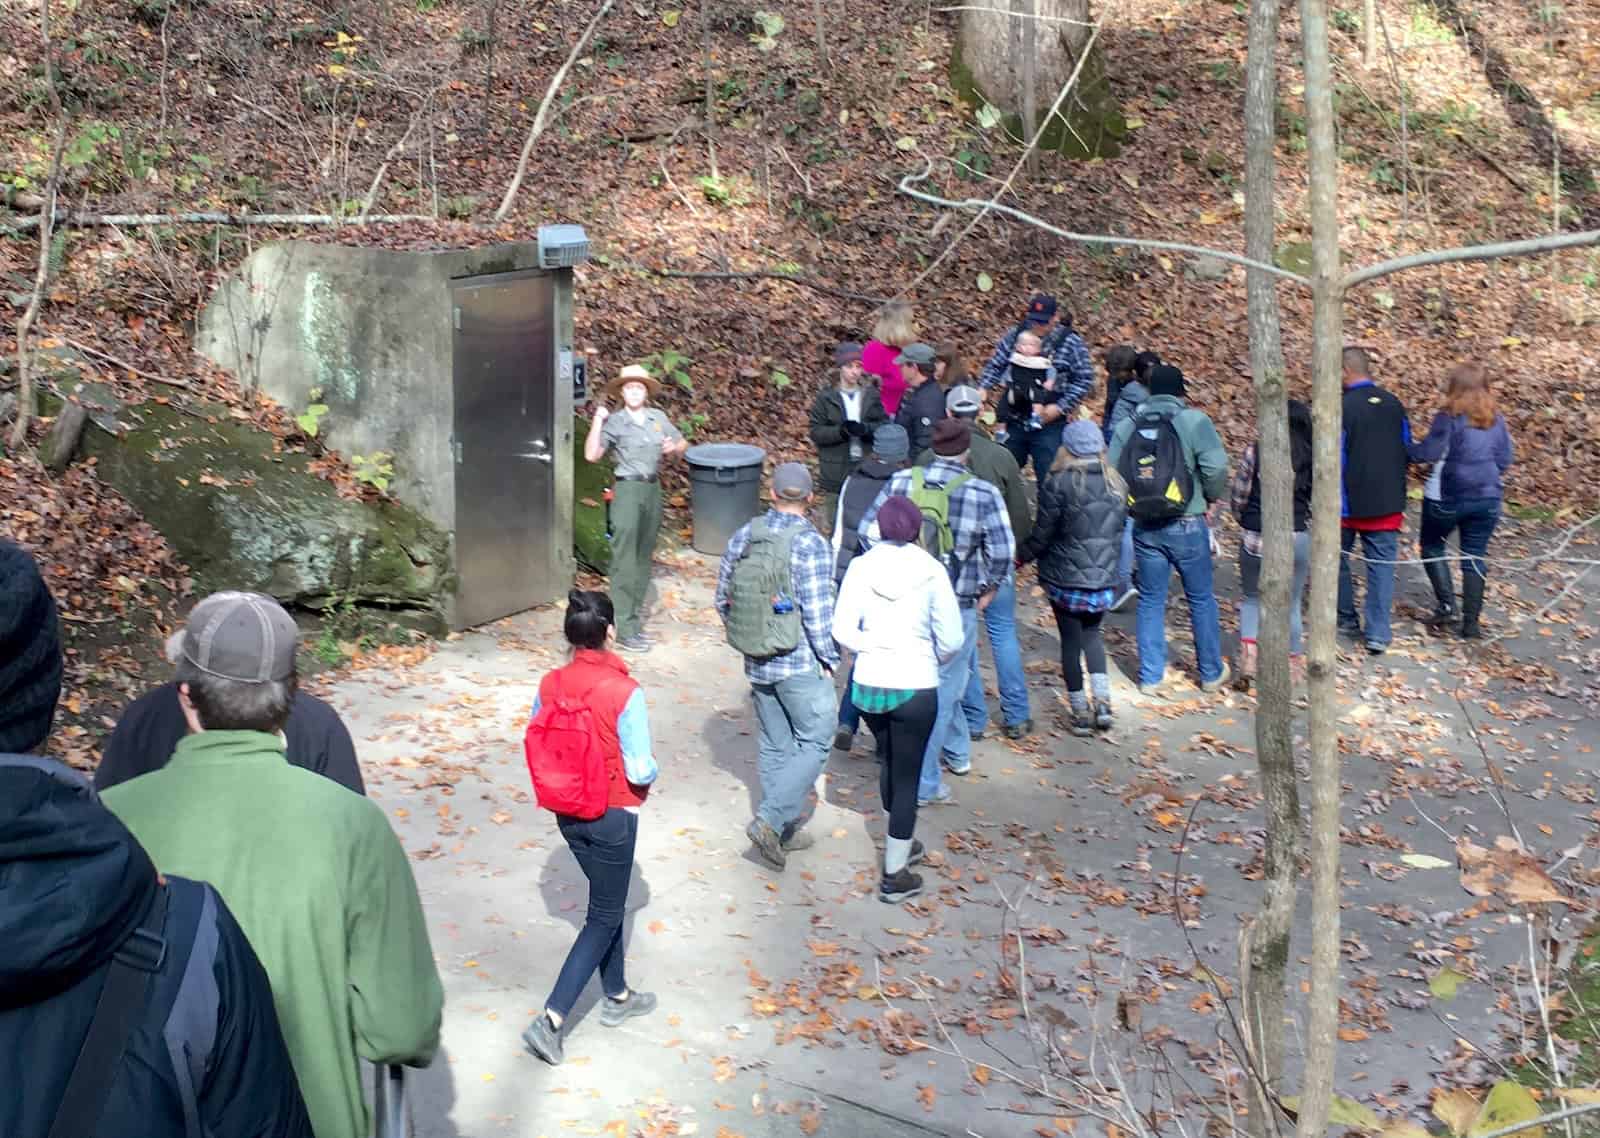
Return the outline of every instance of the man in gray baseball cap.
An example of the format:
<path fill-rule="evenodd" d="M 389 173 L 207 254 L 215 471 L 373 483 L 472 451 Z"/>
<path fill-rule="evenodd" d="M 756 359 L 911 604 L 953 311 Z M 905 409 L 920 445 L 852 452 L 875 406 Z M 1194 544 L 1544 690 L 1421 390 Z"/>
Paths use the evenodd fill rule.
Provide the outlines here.
<path fill-rule="evenodd" d="M 910 438 L 910 454 L 919 453 L 931 445 L 933 425 L 946 414 L 944 393 L 934 378 L 936 359 L 936 350 L 926 343 L 912 343 L 903 347 L 895 359 L 906 382 L 906 389 L 896 413 L 895 422 L 904 427 Z"/>
<path fill-rule="evenodd" d="M 175 645 L 178 699 L 190 729 L 164 767 L 104 791 L 102 799 L 142 843 L 159 871 L 211 882 L 237 918 L 266 971 L 314 1132 L 320 1138 L 363 1138 L 371 1132 L 359 1061 L 426 1066 L 438 1047 L 443 994 L 408 857 L 378 804 L 287 761 L 283 731 L 297 684 L 295 622 L 274 600 L 259 593 L 215 593 L 196 606 Z"/>
<path fill-rule="evenodd" d="M 976 422 L 984 404 L 978 388 L 958 385 L 950 389 L 944 399 L 950 417 L 972 422 L 971 446 L 967 465 L 976 476 L 1000 490 L 1014 537 L 1019 547 L 1031 532 L 1030 499 L 1017 462 L 1008 448 L 985 435 Z M 1010 571 L 981 617 L 991 647 L 1006 737 L 1021 739 L 1034 729 L 1016 624 L 1015 571 Z M 969 734 L 975 741 L 985 735 L 990 718 L 976 650 L 971 674 L 961 703 Z M 936 457 L 930 448 L 917 455 L 916 466 L 928 467 Z"/>
<path fill-rule="evenodd" d="M 761 799 L 746 832 L 760 857 L 774 868 L 783 869 L 789 852 L 812 846 L 812 836 L 801 829 L 808 817 L 810 792 L 825 764 L 836 721 L 836 699 L 831 675 L 841 661 L 833 636 L 833 551 L 806 517 L 813 494 L 812 476 L 803 464 L 791 462 L 776 466 L 770 479 L 770 509 L 732 534 L 720 566 L 714 604 L 724 623 L 729 644 L 742 653 L 760 727 L 758 759 Z"/>

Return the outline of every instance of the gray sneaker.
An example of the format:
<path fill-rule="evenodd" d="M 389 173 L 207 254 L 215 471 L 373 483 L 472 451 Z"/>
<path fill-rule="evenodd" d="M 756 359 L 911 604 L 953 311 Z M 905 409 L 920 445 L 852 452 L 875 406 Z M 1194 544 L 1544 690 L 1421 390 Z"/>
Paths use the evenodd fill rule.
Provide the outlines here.
<path fill-rule="evenodd" d="M 527 1050 L 536 1057 L 553 1066 L 562 1064 L 564 1056 L 560 1030 L 554 1027 L 544 1013 L 539 1013 L 522 1034 L 522 1039 Z"/>
<path fill-rule="evenodd" d="M 629 992 L 626 998 L 620 1001 L 609 997 L 603 998 L 600 1022 L 607 1027 L 617 1027 L 630 1018 L 647 1015 L 657 1007 L 657 997 L 652 993 L 633 990 Z"/>
<path fill-rule="evenodd" d="M 617 646 L 625 651 L 637 653 L 645 653 L 651 650 L 652 642 L 641 633 L 636 633 L 630 636 L 617 639 Z"/>
<path fill-rule="evenodd" d="M 746 834 L 763 860 L 773 867 L 781 871 L 786 867 L 786 854 L 781 842 L 780 836 L 767 822 L 760 818 L 755 818 L 747 825 Z"/>
<path fill-rule="evenodd" d="M 1224 688 L 1230 680 L 1232 675 L 1230 665 L 1223 660 L 1221 673 L 1216 679 L 1202 682 L 1201 690 L 1207 693 L 1214 693 Z"/>
<path fill-rule="evenodd" d="M 918 796 L 918 807 L 950 805 L 955 805 L 953 793 L 948 785 L 941 785 L 937 791 L 931 796 Z"/>

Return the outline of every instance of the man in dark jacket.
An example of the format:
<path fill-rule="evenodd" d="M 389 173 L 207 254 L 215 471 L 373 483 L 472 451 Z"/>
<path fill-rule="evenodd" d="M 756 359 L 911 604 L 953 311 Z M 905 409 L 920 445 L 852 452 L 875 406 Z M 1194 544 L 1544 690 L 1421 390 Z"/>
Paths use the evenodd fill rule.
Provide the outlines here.
<path fill-rule="evenodd" d="M 55 1127 L 74 1138 L 311 1138 L 312 1130 L 278 1022 L 268 979 L 227 907 L 209 885 L 176 877 L 160 879 L 144 850 L 78 773 L 50 759 L 0 753 L 0 1021 L 0 1132 L 10 1138 L 45 1138 Z M 0 728 L 15 751 L 35 751 L 45 742 L 59 690 L 60 661 L 53 603 L 31 560 L 11 547 L 0 565 Z M 55 682 L 39 687 L 36 668 L 18 669 L 18 661 L 52 656 Z"/>
<path fill-rule="evenodd" d="M 1369 654 L 1383 654 L 1392 639 L 1390 618 L 1399 535 L 1406 502 L 1407 448 L 1411 441 L 1408 417 L 1401 400 L 1371 380 L 1369 355 L 1359 347 L 1345 347 L 1342 356 L 1343 394 L 1341 552 L 1338 580 L 1338 631 L 1353 638 L 1363 638 Z M 1365 630 L 1355 608 L 1353 582 L 1347 556 L 1359 536 L 1366 565 Z"/>
<path fill-rule="evenodd" d="M 102 791 L 164 767 L 189 730 L 180 705 L 177 682 L 168 682 L 136 700 L 125 709 L 105 747 L 100 764 L 94 774 L 95 788 Z M 359 794 L 364 794 L 364 784 L 349 731 L 331 705 L 305 692 L 296 690 L 285 730 L 288 762 L 321 775 Z M 169 638 L 165 651 L 170 662 L 177 665 L 182 639 L 181 632 Z"/>
<path fill-rule="evenodd" d="M 1019 546 L 1027 539 L 1032 527 L 1029 500 L 1017 461 L 1009 449 L 986 436 L 975 423 L 982 408 L 982 394 L 974 387 L 962 385 L 950 388 L 945 400 L 949 417 L 967 421 L 972 427 L 968 465 L 975 475 L 1000 490 L 1014 537 Z M 982 616 L 993 656 L 1006 736 L 1018 740 L 1033 731 L 1026 680 L 1016 628 L 1015 572 L 1010 572 Z M 971 674 L 961 707 L 972 739 L 983 738 L 989 717 L 977 654 L 974 650 Z M 918 455 L 916 465 L 926 467 L 935 459 L 931 448 Z"/>
<path fill-rule="evenodd" d="M 846 342 L 836 347 L 833 358 L 838 371 L 838 383 L 819 392 L 810 411 L 809 435 L 818 452 L 820 503 L 818 513 L 819 529 L 825 537 L 832 533 L 840 490 L 845 480 L 862 462 L 877 428 L 889 420 L 874 386 L 863 386 L 862 349 L 860 344 Z"/>
<path fill-rule="evenodd" d="M 895 360 L 908 384 L 894 420 L 906 430 L 910 440 L 909 453 L 918 454 L 931 445 L 934 425 L 945 416 L 944 392 L 934 379 L 936 356 L 935 349 L 924 343 L 915 343 L 904 346 Z"/>
<path fill-rule="evenodd" d="M 850 563 L 860 548 L 858 529 L 862 516 L 874 503 L 892 476 L 908 464 L 908 437 L 904 428 L 895 423 L 885 423 L 877 428 L 872 438 L 872 455 L 846 479 L 840 496 L 832 541 L 835 554 L 835 584 L 841 583 Z M 838 723 L 833 745 L 835 750 L 850 751 L 861 716 L 850 697 L 853 666 L 845 678 L 839 708 Z"/>

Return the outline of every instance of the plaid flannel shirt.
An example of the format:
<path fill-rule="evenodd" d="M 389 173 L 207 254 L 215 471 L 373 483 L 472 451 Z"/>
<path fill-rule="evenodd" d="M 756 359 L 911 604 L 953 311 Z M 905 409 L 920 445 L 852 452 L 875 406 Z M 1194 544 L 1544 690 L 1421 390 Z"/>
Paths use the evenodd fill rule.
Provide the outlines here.
<path fill-rule="evenodd" d="M 1057 404 L 1061 409 L 1065 420 L 1094 387 L 1094 372 L 1091 358 L 1084 340 L 1074 331 L 1058 327 L 1045 338 L 1043 350 L 1054 369 L 1058 390 Z M 991 357 L 980 374 L 980 383 L 984 390 L 1008 386 L 1010 382 L 1010 359 L 1020 330 L 1013 328 L 1000 338 Z"/>
<path fill-rule="evenodd" d="M 1257 444 L 1253 443 L 1248 445 L 1235 472 L 1230 489 L 1230 507 L 1236 519 L 1241 519 L 1249 500 L 1253 486 L 1258 460 Z M 1245 552 L 1253 556 L 1260 556 L 1262 547 L 1262 536 L 1260 532 L 1241 528 L 1241 544 Z"/>
<path fill-rule="evenodd" d="M 1014 565 L 1016 545 L 1002 495 L 995 486 L 974 476 L 951 494 L 948 519 L 954 546 L 951 561 L 955 569 L 951 582 L 959 602 L 968 605 L 1003 581 Z M 880 508 L 890 495 L 909 496 L 914 468 L 897 472 L 865 513 L 858 531 L 863 552 L 879 539 L 875 521 Z M 938 457 L 924 470 L 928 485 L 945 485 L 961 474 L 972 474 L 966 466 Z"/>
<path fill-rule="evenodd" d="M 814 529 L 805 517 L 769 509 L 764 519 L 772 531 L 804 526 L 805 531 L 795 537 L 792 547 L 792 595 L 802 614 L 803 635 L 797 647 L 786 654 L 762 659 L 745 657 L 745 674 L 750 683 L 771 684 L 796 676 L 816 673 L 819 663 L 830 670 L 838 667 L 841 658 L 831 633 L 834 605 L 833 554 L 826 540 Z M 730 605 L 730 589 L 733 571 L 748 546 L 751 523 L 746 523 L 731 537 L 720 564 L 715 597 L 715 608 L 725 623 Z"/>

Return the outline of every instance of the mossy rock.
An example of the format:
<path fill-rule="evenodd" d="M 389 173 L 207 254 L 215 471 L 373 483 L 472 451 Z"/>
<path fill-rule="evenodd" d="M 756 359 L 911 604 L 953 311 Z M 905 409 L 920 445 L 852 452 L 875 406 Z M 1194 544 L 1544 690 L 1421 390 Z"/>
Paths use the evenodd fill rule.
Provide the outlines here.
<path fill-rule="evenodd" d="M 583 456 L 584 443 L 589 427 L 589 421 L 575 414 L 573 426 L 574 454 L 573 464 L 574 476 L 574 549 L 578 563 L 600 573 L 608 573 L 611 553 L 610 543 L 606 535 L 604 491 L 611 482 L 613 472 L 611 462 L 589 463 Z"/>
<path fill-rule="evenodd" d="M 1305 276 L 1310 276 L 1314 268 L 1314 256 L 1313 247 L 1310 242 L 1293 242 L 1279 246 L 1274 257 L 1274 262 L 1279 268 Z"/>
<path fill-rule="evenodd" d="M 454 586 L 448 537 L 410 508 L 391 500 L 346 499 L 308 468 L 308 455 L 282 452 L 276 437 L 230 417 L 226 407 L 197 405 L 198 417 L 149 401 L 120 415 L 127 429 L 119 435 L 92 426 L 84 435 L 84 451 L 96 459 L 98 477 L 124 495 L 169 542 L 193 571 L 202 591 L 229 588 L 262 591 L 285 603 L 318 609 L 348 601 L 441 613 Z"/>
<path fill-rule="evenodd" d="M 1079 76 L 1074 97 L 1068 97 L 1064 118 L 1059 112 L 1047 122 L 1039 144 L 1041 150 L 1058 152 L 1068 157 L 1081 159 L 1116 157 L 1130 133 L 1126 118 L 1111 88 L 1100 53 L 1091 53 Z M 986 104 L 999 106 L 985 95 L 970 68 L 962 61 L 959 39 L 952 50 L 948 79 L 958 96 L 976 109 Z M 1025 138 L 1020 113 L 1005 113 L 1001 124 L 1012 138 Z M 1042 114 L 1050 108 L 1047 103 L 1040 108 Z"/>

